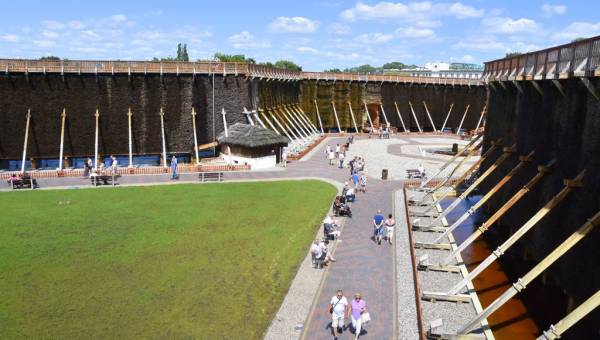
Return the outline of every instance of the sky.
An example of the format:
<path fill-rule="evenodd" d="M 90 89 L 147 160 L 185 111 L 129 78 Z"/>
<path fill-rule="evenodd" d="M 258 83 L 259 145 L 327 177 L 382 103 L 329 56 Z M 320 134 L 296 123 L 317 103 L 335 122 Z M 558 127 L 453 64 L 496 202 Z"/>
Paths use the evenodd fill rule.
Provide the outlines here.
<path fill-rule="evenodd" d="M 452 2 L 424 1 L 416 2 L 323 0 L 281 1 L 132 1 L 31 1 L 23 0 L 2 2 L 3 18 L 0 22 L 0 58 L 37 58 L 48 55 L 71 59 L 96 59 L 149 60 L 155 57 L 174 56 L 178 42 L 187 44 L 191 60 L 211 59 L 215 52 L 246 55 L 260 61 L 292 60 L 308 71 L 321 71 L 332 68 L 345 68 L 365 64 L 377 66 L 394 61 L 420 65 L 435 61 L 481 63 L 503 57 L 508 52 L 528 52 L 570 42 L 576 38 L 600 35 L 600 1 L 493 1 L 483 0 Z"/>

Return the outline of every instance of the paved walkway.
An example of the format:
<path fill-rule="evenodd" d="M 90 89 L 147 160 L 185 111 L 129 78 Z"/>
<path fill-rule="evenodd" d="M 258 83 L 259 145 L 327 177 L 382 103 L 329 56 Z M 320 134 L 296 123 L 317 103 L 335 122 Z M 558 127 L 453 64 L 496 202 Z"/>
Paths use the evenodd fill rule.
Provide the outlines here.
<path fill-rule="evenodd" d="M 440 138 L 422 138 L 413 136 L 371 141 L 358 137 L 349 150 L 350 157 L 357 154 L 366 158 L 369 178 L 366 194 L 358 194 L 356 202 L 352 206 L 353 218 L 346 220 L 341 239 L 337 246 L 335 256 L 339 260 L 328 267 L 320 291 L 316 292 L 311 311 L 306 320 L 300 321 L 301 326 L 294 335 L 299 335 L 302 327 L 304 339 L 331 339 L 331 332 L 328 328 L 331 321 L 328 311 L 328 302 L 338 289 L 343 289 L 347 297 L 351 298 L 356 291 L 362 293 L 373 320 L 364 327 L 363 339 L 414 339 L 418 337 L 415 327 L 416 319 L 414 301 L 414 290 L 412 276 L 408 275 L 412 271 L 408 249 L 401 246 L 407 243 L 405 236 L 397 233 L 406 233 L 405 216 L 393 216 L 397 219 L 396 238 L 403 243 L 396 245 L 400 261 L 396 261 L 394 247 L 384 243 L 377 245 L 372 239 L 372 219 L 378 208 L 385 214 L 404 212 L 394 205 L 396 192 L 401 188 L 401 181 L 396 180 L 382 181 L 376 177 L 380 175 L 382 166 L 390 168 L 394 178 L 401 178 L 406 167 L 414 165 L 414 157 L 407 156 L 391 155 L 387 153 L 387 146 L 398 144 L 414 144 L 422 142 L 424 146 L 443 144 Z M 224 174 L 225 181 L 246 180 L 268 180 L 290 178 L 321 178 L 342 183 L 349 179 L 349 170 L 329 165 L 324 156 L 325 144 L 333 145 L 344 142 L 345 138 L 328 138 L 301 161 L 292 163 L 285 169 L 277 169 L 269 171 L 235 172 L 228 172 Z M 39 179 L 41 187 L 63 186 L 80 187 L 89 186 L 89 180 L 74 178 Z M 168 174 L 160 175 L 124 176 L 118 180 L 123 185 L 149 182 L 158 183 L 170 182 Z M 184 181 L 197 181 L 197 174 L 182 174 L 180 178 Z M 349 331 L 344 331 L 339 340 L 353 338 Z M 402 287 L 398 288 L 401 306 L 396 303 L 398 294 L 396 290 L 398 281 Z M 398 313 L 404 319 L 398 324 Z M 431 164 L 439 167 L 443 160 L 439 160 L 437 164 Z M 407 330 L 403 331 L 404 324 L 409 324 Z M 414 316 L 415 319 L 406 321 Z"/>

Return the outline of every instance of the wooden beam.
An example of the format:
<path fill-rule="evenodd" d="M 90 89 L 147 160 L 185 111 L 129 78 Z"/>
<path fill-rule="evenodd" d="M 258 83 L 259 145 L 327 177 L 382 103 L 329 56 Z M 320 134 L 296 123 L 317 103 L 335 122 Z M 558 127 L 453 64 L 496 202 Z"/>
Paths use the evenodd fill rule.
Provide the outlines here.
<path fill-rule="evenodd" d="M 433 132 L 437 132 L 437 130 L 434 123 L 432 118 L 428 109 L 428 107 L 425 101 L 422 102 L 426 111 L 426 113 L 431 124 L 433 129 Z"/>
<path fill-rule="evenodd" d="M 406 130 L 405 124 L 401 115 L 400 111 L 398 107 L 397 102 L 394 102 L 395 107 L 397 115 L 398 115 L 400 121 L 404 132 L 411 132 Z"/>
<path fill-rule="evenodd" d="M 321 117 L 319 111 L 318 105 L 316 100 L 315 98 L 314 102 L 316 110 L 316 112 L 320 126 L 321 130 L 321 133 L 324 134 L 324 131 L 322 122 Z"/>
<path fill-rule="evenodd" d="M 453 103 L 451 104 L 446 117 L 444 121 L 443 125 L 441 129 L 441 133 L 442 131 L 443 133 L 446 126 L 448 120 L 451 114 L 453 107 L 454 104 Z"/>
<path fill-rule="evenodd" d="M 589 298 L 557 323 L 556 325 L 551 325 L 549 329 L 543 332 L 543 334 L 538 337 L 537 340 L 553 340 L 558 339 L 570 328 L 576 323 L 586 316 L 599 306 L 600 306 L 600 290 L 599 290 Z"/>
<path fill-rule="evenodd" d="M 414 118 L 418 128 L 419 132 L 421 132 L 422 133 L 423 131 L 419 123 L 416 115 L 411 102 L 409 100 L 409 105 L 413 118 Z"/>

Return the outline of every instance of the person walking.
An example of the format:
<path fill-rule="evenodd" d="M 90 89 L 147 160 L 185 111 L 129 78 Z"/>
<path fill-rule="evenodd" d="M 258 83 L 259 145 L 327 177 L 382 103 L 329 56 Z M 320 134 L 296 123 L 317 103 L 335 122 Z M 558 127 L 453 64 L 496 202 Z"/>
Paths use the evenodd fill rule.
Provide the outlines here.
<path fill-rule="evenodd" d="M 351 301 L 349 311 L 351 322 L 352 327 L 354 330 L 355 340 L 359 338 L 362 330 L 362 317 L 365 312 L 366 314 L 366 302 L 362 299 L 362 295 L 360 293 L 356 293 L 353 300 Z"/>
<path fill-rule="evenodd" d="M 359 174 L 356 172 L 354 172 L 351 177 L 354 185 L 355 191 L 358 192 L 359 186 Z"/>
<path fill-rule="evenodd" d="M 117 158 L 113 155 L 111 155 L 111 170 L 113 175 L 117 175 L 118 162 Z"/>
<path fill-rule="evenodd" d="M 287 151 L 284 149 L 283 148 L 282 155 L 281 164 L 283 168 L 287 167 Z"/>
<path fill-rule="evenodd" d="M 362 173 L 360 179 L 360 187 L 361 185 L 360 191 L 363 191 L 361 192 L 366 193 L 367 179 L 367 178 L 365 174 L 366 173 Z"/>
<path fill-rule="evenodd" d="M 390 245 L 392 245 L 394 233 L 394 229 L 396 222 L 391 213 L 387 215 L 389 216 L 388 217 L 384 222 L 387 232 L 387 240 Z"/>
<path fill-rule="evenodd" d="M 341 333 L 344 323 L 345 316 L 348 312 L 349 308 L 349 303 L 344 295 L 342 290 L 337 290 L 336 295 L 334 295 L 330 301 L 328 308 L 329 313 L 332 315 L 332 321 L 331 325 L 332 333 L 334 340 L 337 340 L 340 333 Z"/>
<path fill-rule="evenodd" d="M 335 156 L 337 157 L 339 155 L 340 151 L 340 146 L 341 145 L 337 144 L 335 150 Z"/>
<path fill-rule="evenodd" d="M 338 155 L 339 163 L 339 168 L 342 169 L 343 169 L 343 165 L 345 157 L 344 153 L 342 152 L 341 151 Z"/>
<path fill-rule="evenodd" d="M 380 245 L 384 234 L 384 217 L 381 212 L 382 211 L 378 209 L 376 214 L 373 219 L 374 234 L 374 238 L 376 242 Z"/>
<path fill-rule="evenodd" d="M 177 159 L 175 155 L 173 155 L 171 161 L 171 167 L 172 173 L 171 180 L 175 180 L 178 179 L 177 170 L 178 165 L 177 164 Z"/>
<path fill-rule="evenodd" d="M 330 166 L 335 164 L 335 156 L 334 152 L 330 150 L 328 155 L 329 161 Z"/>
<path fill-rule="evenodd" d="M 330 145 L 326 145 L 325 154 L 325 158 L 327 159 L 329 158 L 329 154 L 332 150 Z"/>

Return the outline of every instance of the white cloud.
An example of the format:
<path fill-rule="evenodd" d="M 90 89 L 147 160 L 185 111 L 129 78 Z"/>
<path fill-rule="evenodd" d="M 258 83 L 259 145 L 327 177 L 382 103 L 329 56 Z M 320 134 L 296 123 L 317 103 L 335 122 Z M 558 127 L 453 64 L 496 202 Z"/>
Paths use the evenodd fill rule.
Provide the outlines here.
<path fill-rule="evenodd" d="M 316 31 L 319 25 L 318 21 L 314 21 L 304 17 L 279 17 L 269 24 L 269 31 L 277 33 L 291 32 L 294 33 L 312 33 Z"/>
<path fill-rule="evenodd" d="M 45 30 L 43 31 L 42 32 L 42 36 L 46 38 L 53 39 L 57 38 L 59 37 L 59 33 L 53 31 Z"/>
<path fill-rule="evenodd" d="M 551 17 L 555 15 L 561 15 L 565 13 L 567 9 L 567 6 L 561 5 L 557 5 L 543 4 L 542 7 L 542 15 L 545 17 Z"/>
<path fill-rule="evenodd" d="M 271 46 L 269 42 L 259 40 L 247 31 L 244 31 L 233 35 L 228 38 L 229 42 L 235 47 L 233 48 L 242 49 L 266 48 Z"/>
<path fill-rule="evenodd" d="M 67 24 L 69 28 L 74 29 L 81 29 L 85 27 L 85 25 L 80 21 L 75 20 L 73 21 L 69 21 Z"/>
<path fill-rule="evenodd" d="M 390 41 L 395 37 L 391 34 L 377 33 L 369 33 L 365 34 L 362 34 L 356 37 L 355 40 L 360 43 L 367 44 L 380 44 L 385 43 Z"/>
<path fill-rule="evenodd" d="M 303 46 L 299 46 L 301 47 L 297 47 L 296 50 L 297 51 L 301 53 L 312 54 L 317 54 L 320 52 L 316 49 L 311 47 Z"/>
<path fill-rule="evenodd" d="M 515 19 L 510 18 L 506 17 L 490 17 L 492 18 L 487 18 L 482 21 L 483 25 L 486 29 L 487 32 L 495 33 L 510 34 L 537 31 L 539 26 L 534 20 L 525 18 Z"/>
<path fill-rule="evenodd" d="M 435 37 L 435 33 L 432 29 L 424 28 L 407 27 L 405 28 L 399 28 L 395 31 L 395 35 L 399 38 L 422 39 Z"/>
<path fill-rule="evenodd" d="M 50 47 L 56 46 L 56 42 L 55 41 L 47 40 L 33 40 L 34 44 L 35 44 L 39 47 L 45 48 Z"/>
<path fill-rule="evenodd" d="M 554 38 L 558 40 L 566 40 L 571 41 L 571 40 L 583 37 L 585 38 L 600 35 L 600 22 L 595 23 L 581 22 L 573 22 L 567 26 L 564 30 L 555 34 Z"/>
<path fill-rule="evenodd" d="M 48 29 L 53 30 L 60 30 L 65 28 L 65 24 L 62 23 L 57 21 L 49 20 L 47 20 L 42 22 L 42 25 Z"/>
<path fill-rule="evenodd" d="M 471 50 L 488 52 L 493 51 L 505 51 L 507 47 L 503 43 L 496 41 L 494 37 L 490 36 L 483 36 L 473 39 L 463 39 L 454 45 L 453 46 L 454 48 Z"/>
<path fill-rule="evenodd" d="M 128 19 L 127 18 L 125 15 L 121 14 L 114 14 L 116 15 L 112 15 L 111 18 L 114 22 L 124 22 Z"/>
<path fill-rule="evenodd" d="M 471 6 L 465 5 L 459 2 L 453 3 L 433 3 L 429 1 L 404 3 L 398 2 L 398 3 L 383 1 L 373 5 L 369 5 L 361 2 L 356 3 L 355 6 L 340 13 L 340 17 L 346 20 L 352 21 L 361 20 L 373 20 L 396 19 L 402 20 L 410 22 L 431 20 L 433 18 L 445 16 L 453 16 L 458 19 L 474 18 L 481 17 L 484 13 L 484 9 L 477 9 Z"/>
<path fill-rule="evenodd" d="M 0 35 L 0 41 L 11 42 L 15 42 L 19 41 L 20 37 L 16 35 L 12 34 L 3 34 L 5 35 Z"/>
<path fill-rule="evenodd" d="M 477 9 L 471 6 L 465 5 L 459 2 L 450 5 L 449 11 L 458 19 L 473 18 L 481 17 L 484 13 L 484 9 Z"/>
<path fill-rule="evenodd" d="M 80 32 L 84 35 L 84 36 L 94 38 L 98 38 L 101 36 L 93 30 L 84 30 Z"/>
<path fill-rule="evenodd" d="M 352 30 L 350 26 L 344 24 L 338 23 L 333 23 L 329 25 L 328 24 L 327 30 L 329 33 L 339 35 L 347 35 L 352 33 Z"/>

